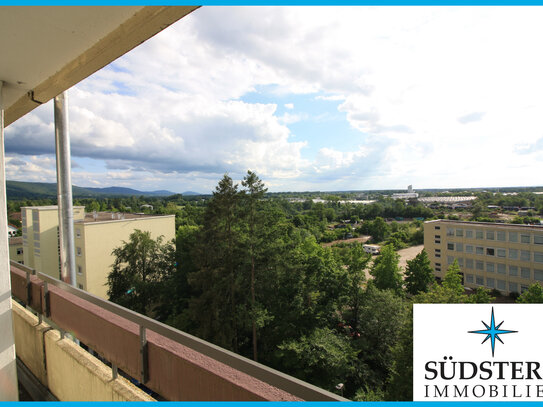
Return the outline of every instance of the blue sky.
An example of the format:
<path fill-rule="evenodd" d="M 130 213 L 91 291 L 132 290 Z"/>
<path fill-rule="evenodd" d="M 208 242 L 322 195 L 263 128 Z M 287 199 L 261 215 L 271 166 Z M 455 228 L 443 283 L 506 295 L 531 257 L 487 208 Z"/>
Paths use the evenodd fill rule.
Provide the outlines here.
<path fill-rule="evenodd" d="M 538 51 L 543 33 L 543 9 L 534 7 L 202 7 L 71 89 L 69 95 L 74 185 L 82 186 L 124 186 L 142 190 L 211 191 L 225 172 L 240 181 L 248 169 L 256 171 L 271 191 L 401 189 L 412 183 L 415 188 L 441 188 L 540 185 L 543 156 L 543 74 L 543 56 Z M 7 178 L 12 180 L 55 182 L 53 112 L 50 102 L 6 128 Z"/>

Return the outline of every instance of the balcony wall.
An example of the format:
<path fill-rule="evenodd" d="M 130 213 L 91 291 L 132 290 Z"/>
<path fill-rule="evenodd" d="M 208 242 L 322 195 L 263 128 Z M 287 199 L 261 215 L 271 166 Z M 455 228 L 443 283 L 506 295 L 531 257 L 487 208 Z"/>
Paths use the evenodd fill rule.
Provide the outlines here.
<path fill-rule="evenodd" d="M 41 383 L 57 398 L 62 401 L 152 401 L 153 399 L 122 377 L 112 380 L 111 369 L 70 340 L 61 338 L 60 333 L 44 323 L 40 324 L 38 318 L 19 304 L 13 300 L 13 319 L 17 356 Z"/>
<path fill-rule="evenodd" d="M 169 327 L 158 327 L 157 332 L 148 329 L 145 336 L 141 335 L 141 325 L 121 316 L 132 312 L 107 302 L 97 299 L 72 287 L 65 289 L 49 284 L 44 288 L 44 281 L 30 273 L 30 269 L 11 263 L 12 295 L 51 320 L 58 328 L 70 333 L 127 374 L 140 381 L 167 400 L 188 401 L 287 401 L 308 400 L 319 401 L 346 400 L 338 396 L 254 362 Z M 105 386 L 98 399 L 103 400 L 123 400 L 144 399 L 146 395 L 118 387 L 117 380 L 112 381 L 112 370 L 94 358 L 70 341 L 60 339 L 59 333 L 38 322 L 36 317 L 23 314 L 29 312 L 17 305 L 15 331 L 17 336 L 16 349 L 18 356 L 51 391 L 61 400 L 97 400 L 84 393 L 84 389 L 91 386 Z M 67 387 L 60 390 L 55 388 L 62 383 Z M 93 379 L 84 377 L 92 373 Z M 76 378 L 74 372 L 83 376 Z M 108 307 L 116 312 L 109 312 Z"/>

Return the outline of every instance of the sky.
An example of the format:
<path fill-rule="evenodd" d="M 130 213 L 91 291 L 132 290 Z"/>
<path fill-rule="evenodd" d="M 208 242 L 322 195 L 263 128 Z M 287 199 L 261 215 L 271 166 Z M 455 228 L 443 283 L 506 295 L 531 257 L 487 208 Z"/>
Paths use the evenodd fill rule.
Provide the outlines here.
<path fill-rule="evenodd" d="M 146 191 L 157 190 L 211 192 L 225 173 L 239 182 L 248 170 L 255 171 L 271 191 L 329 191 L 378 189 L 439 188 L 527 186 L 543 185 L 543 54 L 541 50 L 543 7 L 356 7 L 202 7 L 69 90 L 69 106 L 73 185 L 88 187 L 122 186 Z M 5 129 L 6 173 L 9 180 L 44 182 L 56 181 L 53 104 L 49 101 Z"/>

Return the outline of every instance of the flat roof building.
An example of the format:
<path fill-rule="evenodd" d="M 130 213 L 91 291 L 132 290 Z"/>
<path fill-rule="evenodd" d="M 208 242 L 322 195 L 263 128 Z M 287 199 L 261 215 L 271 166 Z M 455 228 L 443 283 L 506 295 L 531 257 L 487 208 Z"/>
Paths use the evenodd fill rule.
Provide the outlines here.
<path fill-rule="evenodd" d="M 514 292 L 521 293 L 534 283 L 543 284 L 543 226 L 442 220 L 424 222 L 424 245 L 437 278 L 443 278 L 449 265 L 456 259 L 463 275 L 463 284 L 467 287 L 472 288 L 483 287 L 489 289 L 496 289 L 505 294 Z"/>
<path fill-rule="evenodd" d="M 76 265 L 76 286 L 102 298 L 107 299 L 107 277 L 110 272 L 114 259 L 112 252 L 116 247 L 120 247 L 136 229 L 150 232 L 153 240 L 162 235 L 167 242 L 175 238 L 175 215 L 169 215 L 161 216 L 138 214 L 103 212 L 85 213 L 84 207 L 78 205 L 74 210 L 74 225 Z M 23 227 L 23 261 L 26 266 L 33 268 L 54 278 L 60 279 L 60 264 L 58 230 L 58 211 L 57 206 L 43 206 L 39 207 L 21 207 Z"/>

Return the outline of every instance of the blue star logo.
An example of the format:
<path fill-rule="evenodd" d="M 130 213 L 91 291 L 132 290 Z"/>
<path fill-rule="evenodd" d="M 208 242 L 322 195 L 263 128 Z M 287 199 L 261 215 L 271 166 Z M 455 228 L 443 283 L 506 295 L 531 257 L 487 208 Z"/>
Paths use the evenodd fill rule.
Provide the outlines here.
<path fill-rule="evenodd" d="M 468 331 L 468 333 L 484 334 L 486 336 L 482 343 L 484 343 L 489 339 L 491 339 L 492 357 L 494 357 L 495 347 L 495 342 L 497 338 L 502 344 L 504 343 L 498 335 L 513 333 L 517 333 L 519 331 L 505 330 L 501 330 L 500 328 L 504 321 L 502 321 L 499 325 L 495 326 L 494 310 L 492 306 L 491 320 L 489 327 L 485 322 L 481 321 L 487 329 L 483 329 L 485 330 Z"/>

